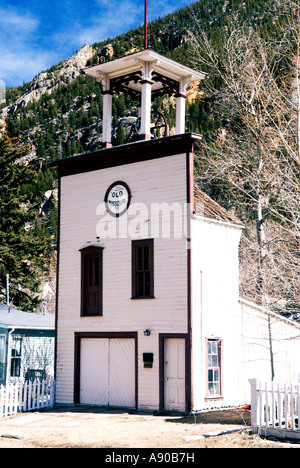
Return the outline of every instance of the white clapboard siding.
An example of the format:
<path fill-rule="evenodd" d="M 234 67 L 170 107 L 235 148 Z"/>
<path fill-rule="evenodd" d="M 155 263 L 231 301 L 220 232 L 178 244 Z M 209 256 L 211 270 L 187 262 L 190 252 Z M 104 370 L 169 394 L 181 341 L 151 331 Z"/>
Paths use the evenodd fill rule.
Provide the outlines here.
<path fill-rule="evenodd" d="M 15 414 L 18 412 L 24 412 L 41 409 L 42 408 L 49 408 L 54 406 L 54 398 L 55 386 L 54 379 L 50 378 L 42 381 L 38 380 L 22 383 L 3 385 L 0 386 L 0 418 Z"/>
<path fill-rule="evenodd" d="M 223 398 L 213 402 L 214 407 L 221 406 L 235 406 L 245 402 L 240 400 L 237 361 L 240 350 L 238 343 L 240 339 L 240 308 L 238 302 L 239 267 L 238 262 L 238 252 L 241 230 L 229 224 L 217 222 L 207 219 L 196 218 L 192 223 L 192 280 L 193 324 L 200 324 L 193 327 L 193 345 L 192 349 L 194 366 L 193 370 L 194 410 L 209 409 L 212 405 L 212 401 L 207 398 L 206 368 L 207 364 L 207 338 L 224 339 L 223 355 L 222 382 Z"/>
<path fill-rule="evenodd" d="M 95 331 L 138 332 L 138 364 L 139 406 L 157 409 L 159 404 L 159 392 L 158 333 L 188 333 L 187 310 L 187 251 L 185 238 L 173 238 L 173 223 L 171 223 L 171 238 L 154 238 L 155 275 L 154 280 L 155 300 L 131 300 L 131 238 L 108 238 L 100 239 L 99 243 L 103 248 L 103 317 L 80 317 L 81 259 L 79 249 L 97 242 L 96 226 L 101 217 L 96 214 L 97 206 L 102 203 L 107 189 L 115 181 L 122 180 L 129 185 L 132 195 L 131 206 L 135 203 L 142 203 L 149 209 L 148 216 L 141 214 L 140 224 L 150 230 L 142 238 L 151 238 L 151 227 L 149 222 L 151 203 L 178 203 L 183 206 L 186 201 L 186 153 L 174 156 L 63 177 L 61 183 L 60 266 L 58 300 L 57 343 L 57 382 L 56 403 L 73 403 L 74 393 L 74 333 Z M 155 356 L 152 371 L 143 368 L 142 353 L 150 350 Z M 151 329 L 151 336 L 146 338 L 142 332 L 146 329 Z M 129 223 L 135 218 L 129 215 Z"/>

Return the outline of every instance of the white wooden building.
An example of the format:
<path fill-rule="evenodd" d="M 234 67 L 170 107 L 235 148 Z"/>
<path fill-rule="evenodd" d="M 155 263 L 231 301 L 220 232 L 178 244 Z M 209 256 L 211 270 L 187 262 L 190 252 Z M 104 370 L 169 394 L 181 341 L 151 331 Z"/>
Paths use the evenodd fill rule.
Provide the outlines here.
<path fill-rule="evenodd" d="M 148 50 L 90 68 L 84 72 L 102 78 L 104 93 L 103 148 L 99 151 L 62 160 L 52 164 L 59 174 L 59 254 L 56 345 L 56 404 L 86 404 L 156 410 L 196 411 L 206 408 L 246 403 L 248 379 L 255 376 L 242 372 L 243 324 L 239 294 L 238 250 L 242 226 L 240 221 L 213 201 L 195 186 L 193 173 L 194 143 L 200 139 L 199 135 L 185 133 L 185 92 L 187 84 L 204 78 L 204 74 L 196 72 Z M 141 93 L 139 140 L 117 147 L 111 147 L 111 114 L 112 92 L 119 91 Z M 177 95 L 176 135 L 151 139 L 151 96 L 161 92 Z"/>
<path fill-rule="evenodd" d="M 0 303 L 0 385 L 14 384 L 28 380 L 43 379 L 54 375 L 54 354 L 55 332 L 55 315 L 31 313 L 18 310 L 12 306 Z"/>

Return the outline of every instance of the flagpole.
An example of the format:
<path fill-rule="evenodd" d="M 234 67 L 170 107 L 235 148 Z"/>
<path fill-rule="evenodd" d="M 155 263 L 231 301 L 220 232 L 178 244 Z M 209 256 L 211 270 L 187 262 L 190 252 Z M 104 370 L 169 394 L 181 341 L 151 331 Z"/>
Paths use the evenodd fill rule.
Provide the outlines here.
<path fill-rule="evenodd" d="M 145 34 L 144 32 L 145 36 L 145 40 L 144 47 L 146 50 L 148 47 L 148 34 L 147 25 L 148 21 L 147 16 L 147 0 L 145 0 Z"/>

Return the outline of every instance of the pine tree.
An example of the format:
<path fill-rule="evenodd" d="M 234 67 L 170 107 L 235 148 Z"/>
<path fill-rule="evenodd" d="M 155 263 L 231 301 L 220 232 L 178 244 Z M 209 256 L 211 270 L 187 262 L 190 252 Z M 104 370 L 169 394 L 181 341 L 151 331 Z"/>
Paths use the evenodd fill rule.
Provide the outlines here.
<path fill-rule="evenodd" d="M 126 137 L 124 129 L 122 125 L 123 124 L 119 124 L 117 131 L 117 143 L 120 144 L 120 145 L 125 143 L 126 141 Z"/>
<path fill-rule="evenodd" d="M 40 283 L 39 279 L 40 273 L 48 268 L 52 252 L 52 241 L 50 236 L 38 236 L 37 232 L 40 223 L 38 217 L 38 208 L 34 204 L 29 188 L 35 185 L 37 176 L 33 169 L 17 161 L 26 154 L 28 148 L 21 146 L 19 141 L 5 136 L 0 141 L 0 182 L 1 186 L 0 201 L 0 300 L 5 301 L 6 294 L 5 289 L 7 273 L 10 277 L 10 302 L 15 306 L 27 311 L 34 311 L 39 304 L 39 300 L 37 295 Z"/>

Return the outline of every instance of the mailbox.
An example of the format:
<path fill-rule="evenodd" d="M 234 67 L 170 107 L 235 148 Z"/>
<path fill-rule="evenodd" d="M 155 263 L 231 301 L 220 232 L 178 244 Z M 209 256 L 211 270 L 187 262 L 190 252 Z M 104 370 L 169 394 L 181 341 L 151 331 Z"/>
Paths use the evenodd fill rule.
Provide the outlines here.
<path fill-rule="evenodd" d="M 143 358 L 144 368 L 152 368 L 153 366 L 153 353 L 143 353 Z"/>

